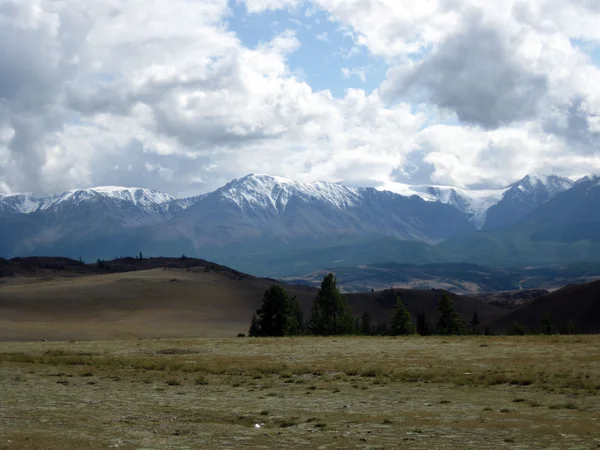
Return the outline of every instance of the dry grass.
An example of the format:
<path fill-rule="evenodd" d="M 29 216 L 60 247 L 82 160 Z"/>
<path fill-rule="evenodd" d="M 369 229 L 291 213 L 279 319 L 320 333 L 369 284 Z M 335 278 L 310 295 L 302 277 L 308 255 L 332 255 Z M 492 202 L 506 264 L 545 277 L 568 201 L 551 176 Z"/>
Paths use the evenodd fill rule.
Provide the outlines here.
<path fill-rule="evenodd" d="M 252 314 L 260 305 L 263 294 L 271 282 L 265 280 L 249 279 L 238 280 L 224 274 L 199 272 L 189 272 L 184 269 L 155 269 L 142 271 L 102 275 L 90 275 L 73 277 L 39 278 L 20 277 L 0 279 L 0 341 L 41 340 L 93 340 L 175 337 L 228 337 L 247 332 Z M 297 296 L 307 309 L 315 294 L 303 288 L 289 287 L 290 293 Z"/>
<path fill-rule="evenodd" d="M 568 337 L 390 338 L 195 339 L 50 343 L 5 343 L 0 350 L 0 379 L 2 384 L 0 448 L 179 448 L 561 448 L 597 448 L 600 442 L 600 336 Z"/>

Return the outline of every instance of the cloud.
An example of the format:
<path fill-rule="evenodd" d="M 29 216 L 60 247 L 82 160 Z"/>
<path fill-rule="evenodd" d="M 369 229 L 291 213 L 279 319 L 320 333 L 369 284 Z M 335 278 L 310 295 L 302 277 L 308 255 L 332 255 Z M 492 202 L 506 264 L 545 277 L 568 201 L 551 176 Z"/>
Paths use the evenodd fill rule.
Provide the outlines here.
<path fill-rule="evenodd" d="M 408 182 L 488 186 L 506 185 L 529 170 L 600 170 L 598 154 L 600 125 L 599 69 L 573 40 L 594 44 L 599 38 L 600 9 L 595 2 L 546 0 L 496 2 L 468 0 L 429 0 L 418 2 L 384 0 L 245 0 L 242 10 L 253 16 L 279 9 L 281 25 L 303 10 L 308 27 L 319 19 L 321 32 L 329 18 L 331 30 L 342 29 L 354 42 L 342 51 L 332 42 L 332 51 L 356 58 L 357 66 L 368 67 L 370 55 L 385 59 L 389 67 L 386 81 L 375 90 L 352 89 L 339 74 L 369 81 L 369 72 L 342 64 L 325 68 L 299 56 L 299 49 L 314 41 L 314 33 L 282 29 L 250 46 L 228 26 L 233 11 L 228 0 L 100 0 L 86 3 L 76 0 L 0 0 L 0 192 L 30 191 L 48 193 L 82 186 L 117 184 L 156 188 L 177 195 L 190 195 L 213 189 L 234 177 L 251 172 L 280 175 L 304 181 L 325 180 L 378 185 L 394 178 Z M 334 97 L 328 89 L 317 90 L 295 74 L 312 71 L 344 84 L 344 96 Z"/>
<path fill-rule="evenodd" d="M 448 38 L 422 60 L 414 64 L 398 66 L 390 70 L 382 88 L 386 96 L 393 98 L 409 96 L 419 102 L 430 102 L 441 108 L 446 108 L 456 113 L 461 122 L 479 125 L 485 128 L 496 128 L 506 124 L 536 117 L 548 92 L 547 74 L 534 72 L 526 60 L 520 59 L 513 49 L 519 44 L 498 30 L 474 18 L 465 30 Z"/>
<path fill-rule="evenodd" d="M 366 76 L 364 68 L 353 68 L 351 69 L 346 67 L 342 67 L 341 71 L 344 78 L 349 78 L 353 76 L 357 76 L 362 82 L 366 82 Z"/>

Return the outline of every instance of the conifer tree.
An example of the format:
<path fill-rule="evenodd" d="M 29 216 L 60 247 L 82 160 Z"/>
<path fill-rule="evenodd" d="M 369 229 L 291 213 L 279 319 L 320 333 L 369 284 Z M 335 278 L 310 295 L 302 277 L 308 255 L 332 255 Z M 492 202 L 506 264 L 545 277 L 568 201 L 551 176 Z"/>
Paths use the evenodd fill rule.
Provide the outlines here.
<path fill-rule="evenodd" d="M 330 273 L 323 280 L 312 306 L 309 317 L 308 328 L 311 334 L 320 335 L 329 335 L 350 334 L 355 331 L 355 321 L 346 300 L 341 294 L 337 286 L 337 280 L 334 275 Z"/>
<path fill-rule="evenodd" d="M 385 336 L 389 335 L 389 327 L 387 323 L 383 321 L 379 321 L 375 329 L 375 334 L 379 336 Z"/>
<path fill-rule="evenodd" d="M 372 334 L 372 327 L 370 315 L 368 312 L 364 312 L 361 317 L 360 330 L 361 334 L 366 335 L 368 335 L 367 336 Z"/>
<path fill-rule="evenodd" d="M 302 335 L 304 332 L 304 318 L 302 308 L 295 295 L 291 299 L 289 303 L 289 324 L 287 332 L 291 335 Z"/>
<path fill-rule="evenodd" d="M 410 312 L 406 309 L 399 295 L 397 297 L 395 313 L 392 319 L 390 326 L 390 335 L 394 336 L 401 335 L 410 335 L 415 334 L 416 330 L 412 320 Z"/>
<path fill-rule="evenodd" d="M 525 335 L 525 331 L 526 331 L 525 325 L 521 323 L 513 322 L 511 326 L 511 329 L 510 334 L 515 335 Z"/>
<path fill-rule="evenodd" d="M 426 315 L 425 311 L 423 311 L 417 315 L 417 333 L 422 336 L 427 336 L 431 335 L 435 331 L 433 326 L 431 322 Z"/>
<path fill-rule="evenodd" d="M 552 323 L 550 318 L 550 314 L 546 311 L 542 316 L 541 321 L 542 327 L 542 331 L 543 333 L 548 335 L 555 334 L 555 329 Z"/>
<path fill-rule="evenodd" d="M 249 336 L 251 337 L 255 337 L 260 336 L 260 329 L 258 325 L 256 314 L 254 312 L 249 330 Z"/>
<path fill-rule="evenodd" d="M 450 297 L 447 292 L 444 292 L 437 306 L 438 312 L 441 314 L 436 327 L 438 335 L 456 335 L 461 334 L 464 328 L 464 323 L 459 319 L 457 314 L 454 309 L 454 305 Z"/>
<path fill-rule="evenodd" d="M 262 306 L 256 312 L 259 335 L 264 336 L 285 336 L 288 332 L 290 321 L 290 302 L 288 294 L 281 286 L 273 285 L 264 292 Z"/>
<path fill-rule="evenodd" d="M 471 333 L 474 334 L 479 335 L 480 333 L 479 327 L 480 323 L 476 309 L 474 309 L 472 318 L 470 323 L 471 327 Z"/>

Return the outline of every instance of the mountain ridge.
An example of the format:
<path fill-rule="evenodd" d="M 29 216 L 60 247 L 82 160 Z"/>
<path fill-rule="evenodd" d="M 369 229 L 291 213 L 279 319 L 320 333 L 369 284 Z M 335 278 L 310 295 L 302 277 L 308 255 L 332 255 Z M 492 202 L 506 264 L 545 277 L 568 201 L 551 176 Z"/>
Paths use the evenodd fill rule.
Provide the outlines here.
<path fill-rule="evenodd" d="M 252 174 L 232 180 L 217 190 L 197 196 L 179 199 L 153 190 L 137 188 L 101 187 L 76 190 L 46 198 L 13 195 L 0 197 L 0 257 L 61 254 L 93 260 L 137 253 L 199 256 L 265 275 L 300 275 L 290 269 L 311 271 L 337 265 L 370 264 L 390 261 L 406 263 L 469 262 L 491 265 L 531 260 L 536 264 L 548 254 L 553 264 L 565 261 L 584 260 L 596 251 L 581 253 L 582 245 L 570 246 L 580 228 L 593 237 L 593 224 L 563 222 L 563 229 L 548 229 L 549 217 L 571 205 L 595 205 L 597 177 L 587 177 L 576 182 L 553 175 L 528 175 L 502 191 L 478 190 L 479 205 L 493 203 L 490 208 L 520 206 L 511 212 L 513 223 L 526 224 L 516 228 L 509 223 L 500 227 L 484 227 L 480 232 L 473 219 L 473 201 L 465 198 L 468 193 L 457 188 L 421 187 L 422 195 L 402 195 L 379 188 L 348 187 L 338 183 L 321 182 L 302 183 L 279 177 L 260 174 Z M 537 210 L 546 211 L 544 220 L 530 221 L 528 216 Z M 560 240 L 555 233 L 567 236 L 571 241 Z M 586 207 L 572 210 L 582 215 Z M 524 202 L 512 201 L 520 194 Z"/>

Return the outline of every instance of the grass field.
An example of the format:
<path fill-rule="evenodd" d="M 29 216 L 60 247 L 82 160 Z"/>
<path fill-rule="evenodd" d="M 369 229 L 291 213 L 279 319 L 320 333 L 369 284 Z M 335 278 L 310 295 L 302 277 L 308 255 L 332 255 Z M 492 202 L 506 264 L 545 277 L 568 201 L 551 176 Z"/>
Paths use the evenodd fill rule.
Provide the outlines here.
<path fill-rule="evenodd" d="M 167 339 L 119 341 L 2 343 L 0 349 L 0 448 L 250 448 L 354 448 L 461 449 L 466 448 L 555 449 L 587 449 L 600 447 L 600 336 L 556 336 L 548 337 L 513 337 L 399 338 Z"/>

